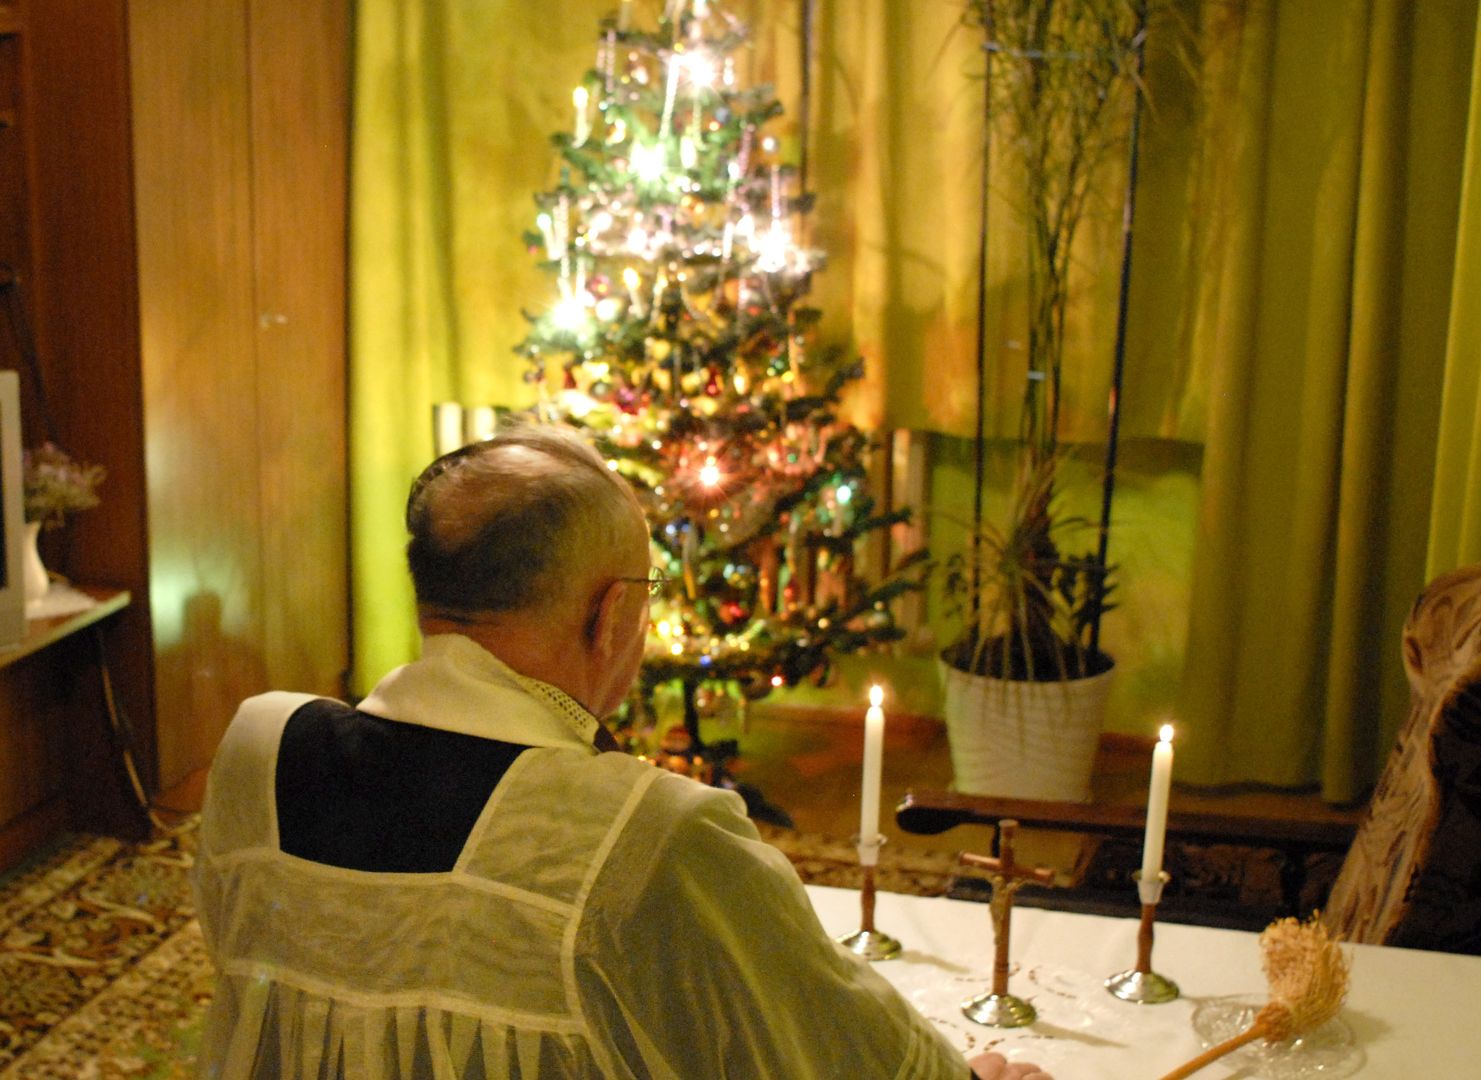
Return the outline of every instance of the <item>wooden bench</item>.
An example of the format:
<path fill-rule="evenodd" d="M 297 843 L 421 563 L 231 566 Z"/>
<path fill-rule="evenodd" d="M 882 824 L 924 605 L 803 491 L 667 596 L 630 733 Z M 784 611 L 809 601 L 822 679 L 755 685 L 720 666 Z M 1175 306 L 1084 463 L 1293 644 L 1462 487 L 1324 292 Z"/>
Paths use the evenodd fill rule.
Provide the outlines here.
<path fill-rule="evenodd" d="M 1239 912 L 1226 905 L 1200 903 L 1197 895 L 1181 895 L 1175 886 L 1166 901 L 1169 917 L 1212 925 L 1254 925 L 1272 914 L 1302 914 L 1311 855 L 1327 855 L 1338 861 L 1352 843 L 1361 811 L 1331 811 L 1318 820 L 1296 819 L 1249 814 L 1171 811 L 1168 820 L 1169 857 L 1183 844 L 1271 850 L 1278 870 L 1280 899 L 1273 911 Z M 1081 833 L 1093 843 L 1114 840 L 1138 853 L 1146 822 L 1143 806 L 1083 804 L 961 794 L 935 790 L 910 791 L 896 809 L 896 822 L 903 831 L 932 836 L 965 824 L 993 828 L 993 849 L 997 847 L 996 825 L 1003 819 L 1014 819 L 1024 828 Z M 1039 894 L 1033 901 L 1047 906 L 1121 914 L 1134 910 L 1138 901 L 1128 882 L 1122 896 L 1075 891 L 1082 882 L 1072 881 L 1068 890 Z"/>

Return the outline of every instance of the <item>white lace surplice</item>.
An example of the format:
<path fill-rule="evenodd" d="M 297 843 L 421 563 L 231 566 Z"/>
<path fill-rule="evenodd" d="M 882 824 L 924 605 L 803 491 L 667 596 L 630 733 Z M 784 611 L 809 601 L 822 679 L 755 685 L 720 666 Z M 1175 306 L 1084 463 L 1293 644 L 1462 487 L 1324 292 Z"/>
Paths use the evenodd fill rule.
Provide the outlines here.
<path fill-rule="evenodd" d="M 519 756 L 492 794 L 452 872 L 379 875 L 313 863 L 278 851 L 274 775 L 279 735 L 303 695 L 268 694 L 245 703 L 222 743 L 210 778 L 196 873 L 201 922 L 220 976 L 201 1050 L 205 1075 L 224 1079 L 407 1078 L 652 1077 L 699 1080 L 720 1076 L 828 1080 L 849 1076 L 963 1080 L 964 1059 L 881 978 L 827 939 L 790 864 L 757 836 L 738 797 L 583 744 L 570 718 L 467 639 L 431 638 L 423 659 L 390 675 L 361 708 L 397 719 L 535 746 Z"/>

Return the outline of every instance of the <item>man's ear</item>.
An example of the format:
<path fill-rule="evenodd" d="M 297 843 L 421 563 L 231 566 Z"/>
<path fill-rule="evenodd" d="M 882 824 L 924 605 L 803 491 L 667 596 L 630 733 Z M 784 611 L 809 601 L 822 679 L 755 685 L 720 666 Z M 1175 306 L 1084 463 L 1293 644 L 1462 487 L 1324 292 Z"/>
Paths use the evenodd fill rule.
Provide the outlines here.
<path fill-rule="evenodd" d="M 617 619 L 616 608 L 622 594 L 618 581 L 612 581 L 604 591 L 594 598 L 585 629 L 586 644 L 601 655 L 610 655 L 616 650 Z"/>

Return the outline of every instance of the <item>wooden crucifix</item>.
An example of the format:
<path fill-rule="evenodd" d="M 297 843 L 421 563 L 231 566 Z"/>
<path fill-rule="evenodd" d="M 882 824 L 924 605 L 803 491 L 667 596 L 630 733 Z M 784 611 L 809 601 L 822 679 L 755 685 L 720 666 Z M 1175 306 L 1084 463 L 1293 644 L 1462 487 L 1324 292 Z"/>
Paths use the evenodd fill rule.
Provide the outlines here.
<path fill-rule="evenodd" d="M 1017 820 L 1006 819 L 998 823 L 999 855 L 995 858 L 964 852 L 958 857 L 963 864 L 986 870 L 992 887 L 990 907 L 995 941 L 992 992 L 964 1003 L 963 1010 L 971 1019 L 996 1026 L 1011 1027 L 1031 1023 L 1036 1014 L 1031 1005 L 1007 993 L 1013 895 L 1024 885 L 1053 886 L 1054 872 L 1046 868 L 1020 867 L 1015 860 L 1014 840 L 1018 826 Z"/>

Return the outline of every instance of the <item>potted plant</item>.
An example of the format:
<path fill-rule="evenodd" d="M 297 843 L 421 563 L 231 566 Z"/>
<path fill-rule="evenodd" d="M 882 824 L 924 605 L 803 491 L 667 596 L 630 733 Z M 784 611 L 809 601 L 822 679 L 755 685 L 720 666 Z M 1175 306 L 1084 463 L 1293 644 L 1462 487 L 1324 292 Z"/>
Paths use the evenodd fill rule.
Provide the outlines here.
<path fill-rule="evenodd" d="M 997 795 L 1078 801 L 1086 800 L 1114 661 L 1099 649 L 1099 624 L 1110 588 L 1103 542 L 1097 551 L 1067 554 L 1076 531 L 1093 531 L 1090 521 L 1064 513 L 1056 484 L 1065 455 L 1059 440 L 1066 312 L 1072 294 L 1075 241 L 1093 189 L 1108 159 L 1134 144 L 1133 113 L 1139 88 L 1145 6 L 1126 0 L 972 0 L 966 19 L 985 33 L 988 62 L 987 104 L 994 142 L 1005 149 L 1016 207 L 1025 227 L 1024 276 L 1028 307 L 1027 368 L 1009 513 L 1002 526 L 975 520 L 965 552 L 946 562 L 945 590 L 962 620 L 961 634 L 943 653 L 946 716 L 957 790 Z M 980 415 L 976 483 L 982 484 L 983 441 Z"/>
<path fill-rule="evenodd" d="M 1094 625 L 1108 608 L 1109 574 L 1092 551 L 1068 553 L 1065 547 L 1075 534 L 1092 528 L 1086 518 L 1062 513 L 1054 490 L 1058 459 L 1024 457 L 1012 496 L 1013 502 L 1004 526 L 983 522 L 972 534 L 967 551 L 946 560 L 945 591 L 963 625 L 960 636 L 941 653 L 946 680 L 944 709 L 957 789 L 964 792 L 1070 801 L 1085 801 L 1115 662 L 1092 641 Z"/>

